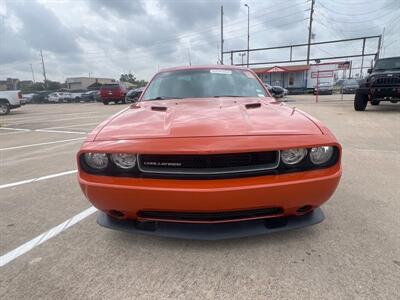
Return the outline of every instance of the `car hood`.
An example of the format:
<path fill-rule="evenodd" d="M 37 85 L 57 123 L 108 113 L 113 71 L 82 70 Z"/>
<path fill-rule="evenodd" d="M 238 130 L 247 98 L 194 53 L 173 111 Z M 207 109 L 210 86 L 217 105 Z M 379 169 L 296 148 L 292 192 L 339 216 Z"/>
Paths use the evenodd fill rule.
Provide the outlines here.
<path fill-rule="evenodd" d="M 96 141 L 119 140 L 146 138 L 163 138 L 200 137 L 231 136 L 266 135 L 311 135 L 322 134 L 320 128 L 303 113 L 280 103 L 271 100 L 256 98 L 200 98 L 196 99 L 169 100 L 157 101 L 143 101 L 133 105 L 111 119 L 98 133 L 95 139 Z"/>

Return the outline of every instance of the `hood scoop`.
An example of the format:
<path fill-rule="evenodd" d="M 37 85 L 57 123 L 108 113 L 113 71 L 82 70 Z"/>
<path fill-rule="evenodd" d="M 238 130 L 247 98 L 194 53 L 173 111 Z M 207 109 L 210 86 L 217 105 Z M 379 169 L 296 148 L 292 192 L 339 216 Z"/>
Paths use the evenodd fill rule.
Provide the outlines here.
<path fill-rule="evenodd" d="M 246 109 L 254 109 L 259 108 L 261 107 L 261 103 L 249 103 L 251 104 L 247 104 L 245 105 Z"/>
<path fill-rule="evenodd" d="M 167 111 L 167 107 L 163 106 L 151 106 L 151 110 L 154 111 L 159 111 L 163 112 Z"/>

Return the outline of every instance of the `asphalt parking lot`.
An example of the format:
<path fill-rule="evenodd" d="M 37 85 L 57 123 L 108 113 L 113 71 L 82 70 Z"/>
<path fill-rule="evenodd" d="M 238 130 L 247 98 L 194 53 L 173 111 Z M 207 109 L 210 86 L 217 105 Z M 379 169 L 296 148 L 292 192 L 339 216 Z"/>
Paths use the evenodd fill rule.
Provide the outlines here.
<path fill-rule="evenodd" d="M 374 107 L 369 106 L 365 112 L 353 111 L 352 95 L 345 95 L 343 102 L 338 95 L 320 97 L 320 102 L 315 104 L 313 96 L 288 96 L 288 105 L 304 110 L 324 122 L 334 133 L 343 147 L 343 176 L 338 189 L 331 200 L 322 207 L 327 217 L 324 223 L 305 229 L 249 238 L 210 242 L 169 239 L 111 231 L 98 226 L 95 221 L 96 213 L 85 199 L 77 183 L 75 155 L 86 134 L 105 118 L 122 109 L 125 105 L 104 105 L 97 103 L 28 105 L 0 118 L 0 266 L 0 299 L 95 299 L 170 298 L 191 299 L 198 298 L 241 299 L 245 298 L 272 299 L 398 299 L 400 294 L 400 105 L 387 103 Z M 33 248 L 24 254 L 13 251 L 22 245 Z M 59 235 L 52 236 L 60 223 L 66 228 Z M 5 264 L 11 253 L 14 259 Z"/>

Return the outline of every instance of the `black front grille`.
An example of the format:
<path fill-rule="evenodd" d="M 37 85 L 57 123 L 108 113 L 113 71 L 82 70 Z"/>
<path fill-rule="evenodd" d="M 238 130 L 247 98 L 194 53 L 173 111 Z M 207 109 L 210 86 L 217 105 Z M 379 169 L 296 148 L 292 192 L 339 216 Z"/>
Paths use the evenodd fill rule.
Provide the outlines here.
<path fill-rule="evenodd" d="M 272 208 L 267 208 L 250 210 L 236 211 L 210 212 L 180 212 L 158 211 L 142 211 L 138 212 L 138 217 L 146 219 L 155 219 L 164 221 L 187 222 L 214 222 L 233 221 L 242 219 L 257 218 L 269 217 L 276 216 L 283 214 L 283 209 L 279 207 L 274 207 Z"/>
<path fill-rule="evenodd" d="M 213 174 L 238 173 L 273 169 L 277 167 L 279 163 L 279 151 L 269 151 L 267 152 L 235 153 L 231 154 L 196 155 L 139 155 L 139 168 L 144 173 L 175 174 Z"/>
<path fill-rule="evenodd" d="M 383 77 L 379 77 L 371 84 L 374 86 L 385 86 L 400 85 L 400 77 L 392 77 L 387 76 Z"/>

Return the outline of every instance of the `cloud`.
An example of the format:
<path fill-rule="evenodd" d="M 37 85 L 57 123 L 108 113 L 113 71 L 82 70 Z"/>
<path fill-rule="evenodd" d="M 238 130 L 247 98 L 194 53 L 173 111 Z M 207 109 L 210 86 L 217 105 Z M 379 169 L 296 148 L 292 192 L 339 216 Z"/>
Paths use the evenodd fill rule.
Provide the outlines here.
<path fill-rule="evenodd" d="M 11 63 L 30 60 L 34 57 L 34 53 L 25 40 L 21 38 L 16 30 L 11 27 L 5 22 L 3 28 L 4 32 L 0 37 L 0 64 Z"/>
<path fill-rule="evenodd" d="M 120 17 L 127 18 L 133 15 L 142 15 L 146 12 L 140 0 L 117 0 L 113 1 L 107 0 L 90 0 L 90 7 L 93 11 L 106 16 L 111 14 L 115 14 Z"/>
<path fill-rule="evenodd" d="M 76 53 L 80 51 L 80 49 L 73 32 L 63 25 L 53 12 L 41 4 L 35 1 L 27 1 L 25 2 L 7 2 L 12 13 L 18 18 L 22 25 L 21 29 L 16 33 L 18 37 L 25 41 L 28 47 L 39 50 L 42 49 L 56 53 L 64 54 L 69 53 Z"/>
<path fill-rule="evenodd" d="M 188 64 L 190 51 L 192 64 L 208 64 L 217 62 L 219 41 L 220 5 L 224 5 L 225 50 L 242 49 L 247 48 L 247 10 L 244 6 L 245 0 L 109 0 L 68 1 L 40 0 L 19 0 L 7 2 L 6 16 L 4 18 L 4 27 L 0 28 L 0 77 L 14 77 L 31 78 L 29 64 L 33 63 L 35 70 L 40 67 L 39 49 L 44 49 L 46 68 L 49 78 L 53 80 L 63 80 L 68 76 L 86 76 L 90 71 L 93 76 L 118 78 L 121 73 L 131 71 L 139 78 L 148 79 L 158 68 Z M 316 1 L 313 28 L 317 41 L 377 34 L 386 26 L 385 36 L 386 56 L 399 54 L 398 32 L 399 28 L 397 20 L 400 7 L 400 1 L 392 0 L 370 2 L 367 8 L 363 3 L 324 1 Z M 294 0 L 289 3 L 273 0 L 256 1 L 250 0 L 250 47 L 267 47 L 307 42 L 308 20 L 301 20 L 309 16 L 310 3 L 303 0 Z M 312 57 L 326 56 L 326 52 L 338 55 L 342 53 L 352 53 L 361 49 L 359 43 L 334 48 L 319 46 L 323 50 L 313 49 Z M 289 49 L 272 52 L 264 52 L 252 53 L 250 57 L 253 62 L 288 59 Z M 304 58 L 305 54 L 304 49 L 294 49 L 294 58 Z M 225 63 L 230 63 L 230 54 L 224 56 Z M 236 53 L 234 63 L 240 62 L 241 58 Z"/>
<path fill-rule="evenodd" d="M 220 16 L 220 6 L 224 5 L 225 18 L 234 18 L 238 15 L 241 3 L 240 0 L 207 1 L 201 1 L 197 0 L 189 1 L 160 1 L 160 5 L 168 16 L 169 20 L 175 24 L 182 31 L 187 31 L 196 28 L 202 28 L 218 23 Z"/>

